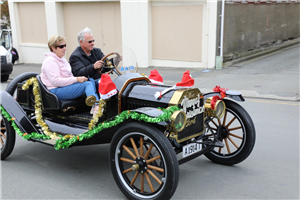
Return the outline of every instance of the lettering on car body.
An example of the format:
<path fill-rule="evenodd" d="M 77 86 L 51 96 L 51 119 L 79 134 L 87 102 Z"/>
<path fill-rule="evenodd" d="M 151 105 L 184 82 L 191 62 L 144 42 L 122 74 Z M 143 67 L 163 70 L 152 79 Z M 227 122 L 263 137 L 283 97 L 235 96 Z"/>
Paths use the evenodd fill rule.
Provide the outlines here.
<path fill-rule="evenodd" d="M 136 68 L 133 66 L 124 66 L 126 67 L 121 67 L 121 71 L 128 71 L 133 70 Z"/>
<path fill-rule="evenodd" d="M 195 116 L 204 112 L 205 110 L 204 104 L 201 108 L 200 105 L 200 95 L 199 93 L 197 97 L 193 99 L 189 99 L 185 96 L 181 103 L 182 107 L 183 107 L 182 109 L 186 114 L 187 119 L 191 118 Z"/>
<path fill-rule="evenodd" d="M 193 143 L 191 144 L 185 145 L 183 148 L 183 152 L 182 156 L 185 157 L 189 156 L 190 155 L 200 151 L 202 148 L 201 149 L 201 144 L 197 143 Z"/>

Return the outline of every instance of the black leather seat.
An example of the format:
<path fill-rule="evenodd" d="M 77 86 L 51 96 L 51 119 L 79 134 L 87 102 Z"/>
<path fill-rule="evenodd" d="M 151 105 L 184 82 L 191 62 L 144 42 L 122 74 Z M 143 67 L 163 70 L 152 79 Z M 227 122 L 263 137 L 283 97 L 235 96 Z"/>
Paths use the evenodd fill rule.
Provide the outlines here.
<path fill-rule="evenodd" d="M 77 99 L 63 100 L 62 101 L 58 99 L 56 95 L 50 92 L 42 82 L 39 74 L 35 77 L 37 78 L 40 90 L 40 93 L 44 108 L 44 110 L 63 110 L 69 108 L 67 107 L 72 107 L 85 106 L 85 96 L 83 96 Z"/>

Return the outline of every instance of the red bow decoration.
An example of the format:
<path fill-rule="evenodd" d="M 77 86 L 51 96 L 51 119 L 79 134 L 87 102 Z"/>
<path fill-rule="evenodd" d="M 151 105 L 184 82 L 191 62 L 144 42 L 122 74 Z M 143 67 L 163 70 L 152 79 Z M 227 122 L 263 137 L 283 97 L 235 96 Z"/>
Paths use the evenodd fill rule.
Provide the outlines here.
<path fill-rule="evenodd" d="M 221 96 L 221 98 L 219 95 L 215 95 L 212 99 L 211 104 L 211 108 L 214 109 L 215 107 L 216 101 L 219 100 L 223 100 L 223 98 L 227 96 L 226 94 L 226 90 L 229 90 L 227 89 L 219 87 L 221 86 L 217 86 L 214 88 L 213 89 L 214 92 L 219 92 Z"/>
<path fill-rule="evenodd" d="M 221 88 L 219 87 L 221 86 L 215 86 L 215 88 L 213 88 L 214 93 L 215 92 L 219 92 L 222 97 L 222 99 L 227 96 L 226 94 L 226 90 L 227 90 L 229 89 Z"/>

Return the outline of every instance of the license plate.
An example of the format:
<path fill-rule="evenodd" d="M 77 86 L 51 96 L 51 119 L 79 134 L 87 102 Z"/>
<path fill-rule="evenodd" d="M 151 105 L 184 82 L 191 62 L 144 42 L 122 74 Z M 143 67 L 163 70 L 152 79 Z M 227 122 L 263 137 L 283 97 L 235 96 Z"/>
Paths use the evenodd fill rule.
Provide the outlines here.
<path fill-rule="evenodd" d="M 200 151 L 202 149 L 202 145 L 197 143 L 193 143 L 191 144 L 190 144 L 183 146 L 183 155 L 182 153 L 183 157 L 191 156 L 190 155 Z"/>

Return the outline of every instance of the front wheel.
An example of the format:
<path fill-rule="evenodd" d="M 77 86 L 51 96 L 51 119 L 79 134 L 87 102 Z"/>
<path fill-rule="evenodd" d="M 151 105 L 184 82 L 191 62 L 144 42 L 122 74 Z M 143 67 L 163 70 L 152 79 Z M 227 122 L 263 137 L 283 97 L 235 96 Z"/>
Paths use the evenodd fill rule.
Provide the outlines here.
<path fill-rule="evenodd" d="M 9 79 L 9 75 L 1 75 L 1 82 L 5 82 Z"/>
<path fill-rule="evenodd" d="M 112 140 L 110 151 L 110 162 L 112 173 L 117 184 L 123 193 L 130 199 L 137 199 L 135 200 L 146 199 L 156 200 L 161 199 L 170 199 L 173 195 L 177 187 L 179 176 L 179 169 L 176 155 L 170 143 L 163 133 L 156 128 L 144 123 L 133 122 L 125 125 L 117 131 Z"/>
<path fill-rule="evenodd" d="M 213 162 L 225 165 L 233 165 L 241 162 L 249 156 L 253 149 L 255 142 L 255 128 L 252 120 L 250 116 L 245 109 L 238 104 L 232 101 L 228 100 L 224 100 L 226 106 L 226 110 L 224 116 L 220 119 L 214 119 L 210 121 L 209 126 L 213 132 L 213 134 L 207 133 L 206 138 L 212 138 L 219 130 L 219 136 L 218 140 L 224 143 L 224 148 L 216 147 L 210 152 L 204 155 L 208 158 Z"/>

